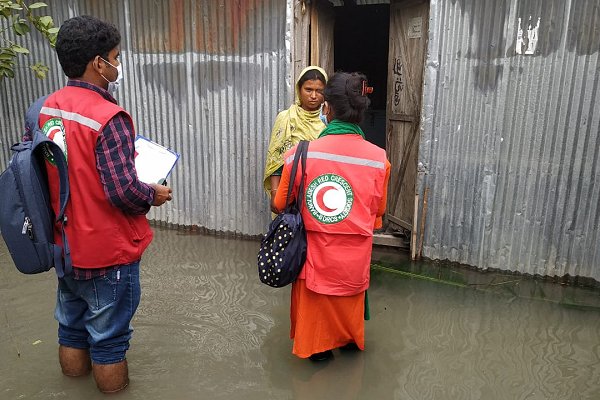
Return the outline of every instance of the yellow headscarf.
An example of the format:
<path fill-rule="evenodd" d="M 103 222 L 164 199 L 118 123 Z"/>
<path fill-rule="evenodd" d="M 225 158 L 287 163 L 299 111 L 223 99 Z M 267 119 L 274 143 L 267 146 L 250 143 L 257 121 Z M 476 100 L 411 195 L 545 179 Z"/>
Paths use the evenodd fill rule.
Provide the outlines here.
<path fill-rule="evenodd" d="M 306 111 L 300 105 L 300 97 L 298 84 L 301 77 L 309 70 L 317 70 L 322 73 L 326 81 L 328 78 L 326 72 L 321 68 L 317 66 L 310 66 L 301 71 L 296 82 L 295 89 L 295 102 L 287 110 L 281 111 L 277 116 L 271 134 L 269 146 L 267 154 L 263 185 L 266 192 L 270 193 L 271 187 L 270 176 L 284 164 L 283 157 L 284 153 L 290 149 L 302 140 L 312 140 L 316 139 L 325 126 L 319 118 L 319 110 L 313 111 Z"/>

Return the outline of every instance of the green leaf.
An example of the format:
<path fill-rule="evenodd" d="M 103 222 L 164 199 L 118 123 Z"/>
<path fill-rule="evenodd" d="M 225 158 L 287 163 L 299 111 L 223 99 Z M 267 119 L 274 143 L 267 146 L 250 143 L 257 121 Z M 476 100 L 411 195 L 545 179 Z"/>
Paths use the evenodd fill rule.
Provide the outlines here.
<path fill-rule="evenodd" d="M 18 45 L 12 45 L 11 48 L 14 52 L 22 54 L 28 54 L 30 53 L 28 49 L 25 48 Z"/>
<path fill-rule="evenodd" d="M 48 5 L 45 3 L 41 2 L 37 2 L 28 6 L 29 9 L 38 9 L 43 7 L 47 7 Z"/>
<path fill-rule="evenodd" d="M 10 48 L 1 48 L 0 50 L 0 54 L 6 54 L 4 53 L 11 55 L 13 57 L 17 56 L 16 55 L 16 53 Z"/>
<path fill-rule="evenodd" d="M 13 29 L 17 35 L 22 36 L 30 32 L 30 26 L 25 23 L 20 21 L 13 24 Z"/>
<path fill-rule="evenodd" d="M 9 61 L 14 60 L 15 56 L 16 56 L 15 54 L 11 54 L 7 52 L 1 52 L 0 55 L 0 63 L 2 63 L 2 61 Z"/>
<path fill-rule="evenodd" d="M 56 34 L 58 33 L 60 28 L 58 27 L 52 27 L 54 28 L 50 28 L 47 30 L 48 34 Z"/>
<path fill-rule="evenodd" d="M 13 68 L 14 64 L 14 60 L 0 60 L 0 69 L 4 68 L 5 69 L 9 69 Z"/>
<path fill-rule="evenodd" d="M 39 23 L 43 25 L 44 27 L 49 28 L 53 26 L 53 20 L 51 16 L 43 16 L 38 19 Z"/>
<path fill-rule="evenodd" d="M 49 69 L 46 65 L 40 63 L 36 63 L 36 64 L 30 66 L 30 69 L 35 73 L 36 77 L 40 79 L 44 79 Z"/>

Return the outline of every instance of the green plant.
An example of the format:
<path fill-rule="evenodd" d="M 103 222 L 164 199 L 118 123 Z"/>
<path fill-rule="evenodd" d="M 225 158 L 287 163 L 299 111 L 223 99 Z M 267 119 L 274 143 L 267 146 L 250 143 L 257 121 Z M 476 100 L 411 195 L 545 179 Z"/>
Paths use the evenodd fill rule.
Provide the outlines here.
<path fill-rule="evenodd" d="M 12 38 L 12 33 L 17 36 L 27 36 L 34 29 L 41 33 L 46 39 L 52 47 L 54 47 L 59 28 L 54 26 L 54 22 L 52 17 L 47 15 L 33 15 L 41 9 L 47 7 L 47 3 L 39 2 L 28 4 L 23 0 L 0 0 L 0 81 L 6 78 L 14 78 L 17 62 L 19 57 L 28 56 L 31 52 L 26 48 L 16 43 Z M 36 62 L 28 67 L 40 79 L 44 79 L 49 69 L 44 63 Z"/>

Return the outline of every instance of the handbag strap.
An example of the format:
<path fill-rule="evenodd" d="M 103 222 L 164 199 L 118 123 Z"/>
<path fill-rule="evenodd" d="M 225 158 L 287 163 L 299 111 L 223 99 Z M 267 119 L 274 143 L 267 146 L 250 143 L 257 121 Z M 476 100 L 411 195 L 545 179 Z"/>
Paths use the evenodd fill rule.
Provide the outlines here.
<path fill-rule="evenodd" d="M 298 209 L 300 213 L 304 201 L 303 196 L 304 198 L 304 188 L 306 176 L 306 171 L 305 173 L 306 168 L 307 150 L 308 150 L 309 142 L 307 141 L 302 141 L 301 148 L 301 152 L 300 156 L 302 165 L 302 173 L 300 181 L 297 199 L 297 205 L 299 202 Z"/>
<path fill-rule="evenodd" d="M 286 200 L 286 210 L 290 207 L 289 201 L 290 199 L 297 171 L 299 161 L 301 160 L 302 171 L 296 204 L 300 203 L 299 204 L 298 209 L 300 211 L 303 203 L 302 198 L 304 194 L 304 185 L 306 165 L 306 161 L 308 145 L 309 141 L 301 140 L 296 150 L 292 167 Z"/>

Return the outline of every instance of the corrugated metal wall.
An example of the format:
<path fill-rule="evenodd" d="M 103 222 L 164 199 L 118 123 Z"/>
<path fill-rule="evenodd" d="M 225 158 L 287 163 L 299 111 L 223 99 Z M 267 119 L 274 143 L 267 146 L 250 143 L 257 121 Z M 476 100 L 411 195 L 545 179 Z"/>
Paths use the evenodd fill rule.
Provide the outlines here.
<path fill-rule="evenodd" d="M 429 188 L 424 256 L 434 259 L 446 259 L 483 268 L 496 268 L 550 276 L 576 275 L 600 279 L 600 96 L 599 92 L 600 0 L 432 0 L 430 41 L 426 69 L 422 134 L 419 157 L 421 174 L 418 192 L 423 195 L 425 188 Z"/>
<path fill-rule="evenodd" d="M 600 100 L 599 96 L 600 0 L 431 0 L 430 40 L 426 66 L 418 193 L 429 191 L 423 255 L 433 259 L 446 259 L 483 268 L 494 268 L 544 275 L 578 275 L 600 279 L 600 185 L 595 177 L 600 175 Z M 178 151 L 183 155 L 170 180 L 176 199 L 148 216 L 167 223 L 249 235 L 261 234 L 269 218 L 266 198 L 261 189 L 263 162 L 271 125 L 278 110 L 287 107 L 290 100 L 290 20 L 292 0 L 241 0 L 237 1 L 185 0 L 49 0 L 51 13 L 59 23 L 73 15 L 90 14 L 115 22 L 121 30 L 125 83 L 117 97 L 121 104 L 132 113 L 139 132 Z M 36 97 L 61 87 L 65 81 L 52 50 L 39 40 L 29 44 L 34 54 L 52 67 L 49 77 L 42 82 L 22 72 L 17 79 L 0 82 L 0 167 L 7 165 L 10 144 L 18 139 L 25 107 Z"/>
<path fill-rule="evenodd" d="M 71 0 L 47 2 L 56 21 L 61 22 L 72 16 L 88 14 L 116 23 L 122 35 L 122 59 L 124 71 L 124 81 L 117 95 L 120 104 L 132 114 L 138 132 L 181 153 L 181 158 L 168 182 L 174 188 L 174 201 L 150 213 L 149 218 L 176 225 L 197 226 L 210 230 L 249 235 L 263 233 L 269 219 L 268 202 L 262 190 L 262 177 L 265 155 L 272 123 L 278 111 L 290 105 L 290 26 L 291 4 L 278 0 L 240 0 L 236 1 L 190 0 Z M 65 81 L 53 51 L 41 41 L 32 44 L 33 52 L 52 66 L 52 75 L 42 82 L 20 72 L 18 79 L 1 83 L 0 107 L 3 117 L 0 121 L 1 167 L 5 166 L 9 156 L 8 144 L 16 141 L 21 130 L 23 113 L 29 103 L 38 96 L 61 87 Z"/>

